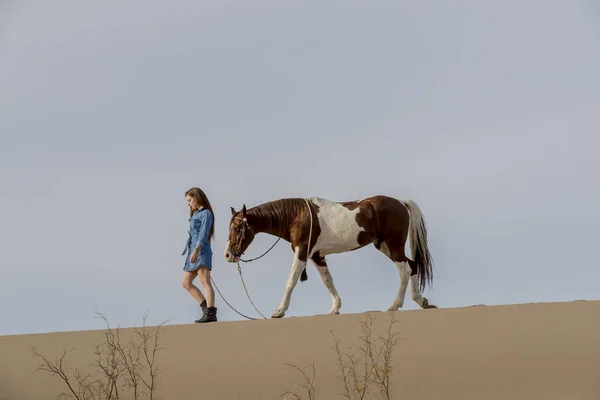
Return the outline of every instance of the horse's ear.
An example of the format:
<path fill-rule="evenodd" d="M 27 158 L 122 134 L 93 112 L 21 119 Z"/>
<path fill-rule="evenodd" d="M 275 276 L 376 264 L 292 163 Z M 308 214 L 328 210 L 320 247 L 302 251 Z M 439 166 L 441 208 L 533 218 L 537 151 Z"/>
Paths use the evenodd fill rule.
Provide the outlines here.
<path fill-rule="evenodd" d="M 235 216 L 236 212 L 237 213 L 233 207 L 230 207 L 232 215 L 233 216 Z"/>
<path fill-rule="evenodd" d="M 246 206 L 247 205 L 243 204 L 242 210 L 241 210 L 243 215 L 245 216 L 247 211 Z"/>

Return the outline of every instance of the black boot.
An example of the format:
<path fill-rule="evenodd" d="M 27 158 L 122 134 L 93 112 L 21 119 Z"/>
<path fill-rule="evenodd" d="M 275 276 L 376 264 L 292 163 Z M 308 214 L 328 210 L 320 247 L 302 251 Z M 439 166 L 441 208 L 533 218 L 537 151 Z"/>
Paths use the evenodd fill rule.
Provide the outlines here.
<path fill-rule="evenodd" d="M 200 306 L 203 314 L 206 313 L 207 306 L 207 302 L 205 298 L 201 304 L 200 302 Z"/>
<path fill-rule="evenodd" d="M 216 317 L 217 308 L 215 307 L 207 307 L 206 310 L 201 318 L 195 321 L 197 323 L 213 322 L 217 322 L 217 315 Z"/>

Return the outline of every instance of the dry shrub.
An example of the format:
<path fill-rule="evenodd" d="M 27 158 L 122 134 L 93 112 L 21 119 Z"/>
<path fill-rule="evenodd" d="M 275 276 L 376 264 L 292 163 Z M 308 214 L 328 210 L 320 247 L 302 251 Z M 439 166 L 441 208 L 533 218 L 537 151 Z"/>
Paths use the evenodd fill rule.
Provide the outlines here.
<path fill-rule="evenodd" d="M 399 334 L 393 327 L 398 323 L 395 318 L 396 313 L 391 313 L 391 318 L 385 336 L 374 337 L 373 328 L 375 317 L 369 313 L 360 323 L 361 333 L 358 338 L 358 345 L 351 345 L 342 350 L 341 342 L 331 330 L 334 343 L 332 349 L 336 355 L 338 374 L 337 378 L 341 381 L 341 395 L 350 400 L 361 399 L 379 399 L 390 400 L 394 399 L 391 387 L 391 379 L 393 370 L 392 355 L 394 349 L 400 339 Z M 302 373 L 304 382 L 300 387 L 305 389 L 308 400 L 315 400 L 315 367 L 314 362 L 311 366 L 313 370 L 312 375 L 307 374 L 305 370 L 291 364 L 287 364 Z M 281 395 L 283 399 L 301 400 L 302 396 L 290 390 Z"/>
<path fill-rule="evenodd" d="M 301 373 L 303 377 L 305 383 L 297 385 L 306 390 L 307 400 L 313 400 L 316 398 L 314 385 L 316 368 L 314 362 L 310 366 L 312 369 L 312 374 L 309 375 L 306 371 L 307 367 L 302 369 L 292 364 L 286 364 L 286 365 L 295 369 Z M 303 400 L 300 396 L 294 392 L 288 389 L 282 396 L 283 400 Z"/>
<path fill-rule="evenodd" d="M 127 342 L 122 339 L 120 327 L 112 328 L 103 314 L 96 312 L 97 317 L 103 319 L 107 326 L 102 343 L 94 344 L 94 353 L 96 360 L 90 367 L 91 372 L 83 374 L 77 367 L 72 371 L 68 368 L 67 355 L 76 348 L 64 349 L 59 357 L 54 361 L 32 349 L 33 355 L 41 359 L 41 363 L 36 370 L 46 372 L 62 380 L 67 390 L 57 397 L 78 400 L 121 400 L 128 399 L 139 400 L 143 399 L 160 400 L 161 396 L 157 392 L 157 378 L 159 370 L 156 364 L 157 353 L 162 349 L 159 344 L 159 336 L 161 328 L 167 321 L 158 324 L 153 331 L 145 325 L 148 314 L 144 315 L 142 328 L 134 328 L 133 334 Z"/>

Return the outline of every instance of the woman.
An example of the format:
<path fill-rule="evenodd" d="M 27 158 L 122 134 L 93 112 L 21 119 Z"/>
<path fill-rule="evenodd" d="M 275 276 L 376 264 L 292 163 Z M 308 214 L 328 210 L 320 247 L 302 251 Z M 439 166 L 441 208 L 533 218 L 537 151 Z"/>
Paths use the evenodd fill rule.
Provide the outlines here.
<path fill-rule="evenodd" d="M 200 188 L 195 187 L 188 190 L 184 195 L 190 208 L 189 229 L 189 235 L 185 250 L 181 255 L 187 255 L 184 267 L 184 273 L 182 285 L 199 304 L 203 312 L 202 317 L 194 322 L 200 323 L 217 321 L 216 310 L 214 303 L 214 291 L 211 284 L 212 252 L 210 241 L 214 235 L 214 216 L 212 207 L 204 192 Z M 197 275 L 206 294 L 206 298 L 193 282 Z"/>

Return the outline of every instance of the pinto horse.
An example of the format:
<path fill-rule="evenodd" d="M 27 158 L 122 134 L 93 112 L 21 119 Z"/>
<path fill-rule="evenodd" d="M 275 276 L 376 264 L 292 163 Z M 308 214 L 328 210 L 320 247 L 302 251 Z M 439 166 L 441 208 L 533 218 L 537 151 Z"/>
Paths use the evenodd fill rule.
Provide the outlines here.
<path fill-rule="evenodd" d="M 245 203 L 239 212 L 231 207 L 232 216 L 230 221 L 228 238 L 224 253 L 225 260 L 232 263 L 239 262 L 241 257 L 258 233 L 265 233 L 276 236 L 290 242 L 294 255 L 292 267 L 288 278 L 284 295 L 279 306 L 271 317 L 282 318 L 289 307 L 292 292 L 299 278 L 303 281 L 307 280 L 306 264 L 308 259 L 315 265 L 332 298 L 332 307 L 327 314 L 339 314 L 341 301 L 325 259 L 327 255 L 352 251 L 371 244 L 395 263 L 399 272 L 400 286 L 395 299 L 387 311 L 395 311 L 403 306 L 407 285 L 411 282 L 412 299 L 423 308 L 435 308 L 421 293 L 427 283 L 433 283 L 432 260 L 428 247 L 425 221 L 419 206 L 411 200 L 400 200 L 379 194 L 359 201 L 336 202 L 317 197 L 305 198 L 287 198 L 269 202 L 247 209 Z M 405 245 L 410 233 L 412 260 L 405 255 Z"/>

